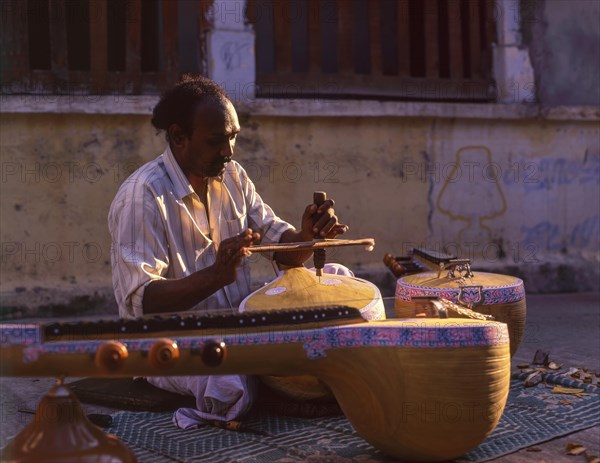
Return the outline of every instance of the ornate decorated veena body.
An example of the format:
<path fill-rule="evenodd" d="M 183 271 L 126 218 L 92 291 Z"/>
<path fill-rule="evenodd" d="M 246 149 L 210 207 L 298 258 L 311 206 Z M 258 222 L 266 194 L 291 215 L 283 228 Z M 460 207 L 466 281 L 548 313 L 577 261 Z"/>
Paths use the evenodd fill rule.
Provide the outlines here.
<path fill-rule="evenodd" d="M 499 421 L 508 395 L 510 364 L 508 332 L 505 323 L 465 319 L 421 319 L 365 321 L 357 309 L 341 307 L 275 312 L 249 312 L 223 320 L 183 317 L 163 320 L 168 330 L 161 329 L 162 320 L 154 318 L 135 324 L 130 321 L 103 323 L 110 332 L 103 334 L 90 322 L 82 328 L 82 323 L 43 325 L 0 325 L 1 342 L 0 360 L 3 376 L 121 376 L 246 374 L 259 375 L 311 375 L 323 382 L 333 393 L 344 413 L 360 436 L 386 454 L 411 461 L 442 461 L 459 456 L 481 443 Z"/>
<path fill-rule="evenodd" d="M 491 315 L 493 319 L 508 324 L 511 344 L 510 349 L 512 357 L 519 347 L 524 331 L 526 316 L 526 298 L 524 285 L 522 280 L 513 276 L 481 272 L 471 272 L 468 266 L 461 271 L 455 272 L 451 264 L 437 271 L 420 272 L 398 278 L 395 293 L 395 311 L 398 318 L 415 317 L 419 310 L 419 302 L 415 298 L 429 297 L 448 301 L 468 308 L 485 315 Z M 453 313 L 452 317 L 461 317 L 461 314 Z"/>

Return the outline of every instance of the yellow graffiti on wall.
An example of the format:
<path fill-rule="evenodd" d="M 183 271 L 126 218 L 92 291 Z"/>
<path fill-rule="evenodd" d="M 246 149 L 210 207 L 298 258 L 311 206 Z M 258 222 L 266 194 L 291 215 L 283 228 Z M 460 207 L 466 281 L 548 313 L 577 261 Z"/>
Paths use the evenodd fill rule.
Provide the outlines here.
<path fill-rule="evenodd" d="M 464 146 L 457 151 L 454 163 L 444 167 L 442 171 L 444 184 L 437 198 L 436 207 L 441 213 L 447 216 L 453 221 L 463 221 L 467 223 L 458 233 L 458 243 L 474 242 L 485 245 L 490 242 L 492 234 L 491 230 L 484 222 L 503 215 L 507 209 L 505 196 L 500 184 L 501 169 L 499 165 L 493 162 L 491 150 L 484 146 Z"/>

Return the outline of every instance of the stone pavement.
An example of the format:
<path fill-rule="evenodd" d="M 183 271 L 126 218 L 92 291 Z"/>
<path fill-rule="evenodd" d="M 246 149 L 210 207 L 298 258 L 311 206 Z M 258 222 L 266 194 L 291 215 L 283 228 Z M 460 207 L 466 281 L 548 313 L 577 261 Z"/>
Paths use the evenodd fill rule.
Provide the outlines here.
<path fill-rule="evenodd" d="M 531 363 L 536 351 L 540 349 L 550 353 L 549 359 L 564 367 L 583 367 L 595 372 L 600 372 L 600 294 L 583 293 L 567 294 L 549 295 L 527 295 L 527 319 L 525 335 L 519 348 L 512 360 L 513 370 L 517 370 L 516 365 L 522 363 Z M 600 426 L 595 426 L 536 446 L 542 450 L 538 452 L 529 452 L 525 449 L 515 453 L 493 460 L 496 463 L 586 463 L 586 459 L 583 455 L 575 456 L 566 455 L 565 446 L 569 443 L 579 443 L 588 449 L 588 454 L 600 456 Z"/>
<path fill-rule="evenodd" d="M 527 295 L 527 321 L 525 334 L 521 345 L 512 362 L 514 371 L 517 364 L 531 362 L 537 349 L 541 349 L 550 353 L 550 360 L 568 367 L 583 367 L 596 372 L 600 371 L 600 294 L 576 293 L 572 294 Z M 54 381 L 48 378 L 0 378 L 0 446 L 4 446 L 8 438 L 16 433 L 28 423 L 33 416 L 22 410 L 33 410 L 43 394 L 50 388 Z M 586 463 L 585 455 L 573 456 L 566 456 L 565 445 L 572 442 L 580 443 L 588 449 L 588 454 L 600 455 L 600 425 L 592 428 L 536 445 L 542 451 L 530 452 L 525 449 L 492 461 L 499 463 L 526 463 L 535 462 L 558 463 Z M 115 410 L 104 407 L 84 405 L 86 413 L 110 413 Z"/>

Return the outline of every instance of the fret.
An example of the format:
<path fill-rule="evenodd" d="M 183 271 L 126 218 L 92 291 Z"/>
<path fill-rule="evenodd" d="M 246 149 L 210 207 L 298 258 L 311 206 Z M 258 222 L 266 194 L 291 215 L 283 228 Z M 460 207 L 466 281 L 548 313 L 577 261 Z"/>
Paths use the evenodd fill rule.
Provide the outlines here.
<path fill-rule="evenodd" d="M 71 339 L 80 338 L 92 338 L 110 336 L 119 336 L 140 335 L 161 332 L 167 332 L 171 334 L 199 330 L 221 330 L 258 327 L 268 327 L 282 325 L 294 326 L 310 323 L 325 323 L 334 321 L 347 322 L 353 320 L 363 321 L 359 309 L 341 306 L 332 306 L 313 307 L 301 309 L 284 309 L 272 311 L 251 311 L 240 313 L 232 313 L 212 312 L 199 314 L 195 313 L 144 317 L 137 319 L 111 319 L 91 321 L 56 322 L 40 325 L 45 340 L 49 341 L 66 337 Z"/>

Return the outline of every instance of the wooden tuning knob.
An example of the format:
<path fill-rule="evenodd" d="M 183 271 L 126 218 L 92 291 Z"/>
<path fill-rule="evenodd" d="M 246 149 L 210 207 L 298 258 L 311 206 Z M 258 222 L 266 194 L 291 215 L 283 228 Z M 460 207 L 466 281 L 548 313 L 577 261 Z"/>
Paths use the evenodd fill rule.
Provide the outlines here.
<path fill-rule="evenodd" d="M 206 366 L 211 367 L 216 367 L 222 364 L 225 359 L 227 355 L 227 348 L 225 342 L 221 341 L 211 340 L 205 343 L 202 348 L 200 353 L 202 361 Z"/>
<path fill-rule="evenodd" d="M 176 342 L 166 337 L 155 342 L 151 347 L 148 354 L 148 359 L 152 367 L 159 370 L 164 370 L 172 368 L 177 362 L 180 356 L 180 351 Z"/>
<path fill-rule="evenodd" d="M 95 356 L 95 363 L 98 368 L 105 371 L 113 372 L 121 369 L 128 357 L 128 352 L 126 346 L 120 342 L 112 340 L 104 343 L 97 349 Z"/>

